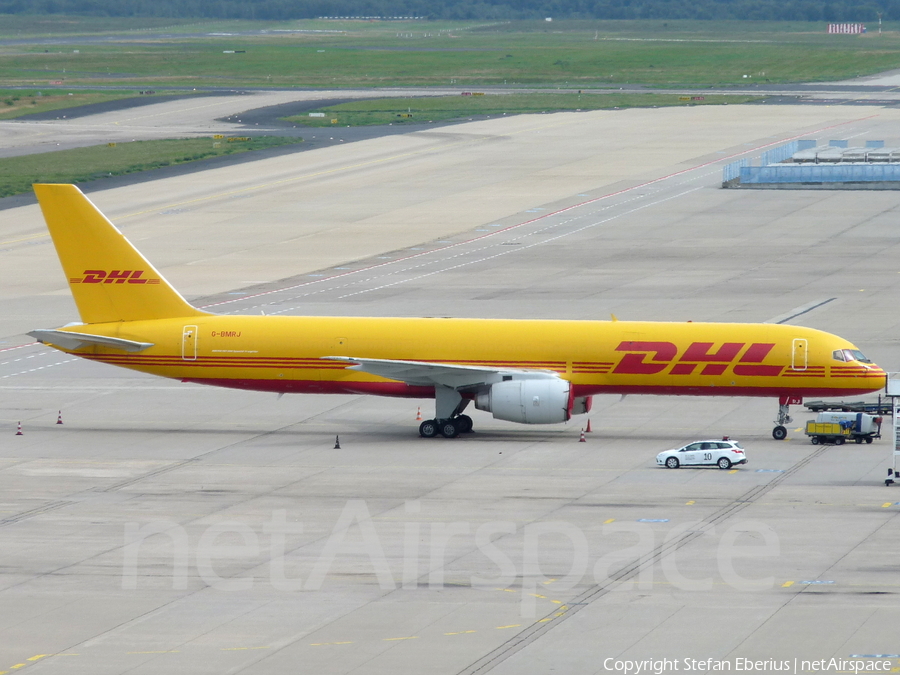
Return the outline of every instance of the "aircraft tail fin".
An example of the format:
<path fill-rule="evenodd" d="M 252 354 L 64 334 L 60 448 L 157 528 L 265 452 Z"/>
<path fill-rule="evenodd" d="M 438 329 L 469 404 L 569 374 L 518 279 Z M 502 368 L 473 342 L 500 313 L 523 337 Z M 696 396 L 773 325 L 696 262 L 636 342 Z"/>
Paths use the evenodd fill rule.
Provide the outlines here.
<path fill-rule="evenodd" d="M 190 305 L 132 245 L 74 184 L 34 184 L 34 190 L 82 320 L 86 324 L 195 316 L 205 314 Z"/>

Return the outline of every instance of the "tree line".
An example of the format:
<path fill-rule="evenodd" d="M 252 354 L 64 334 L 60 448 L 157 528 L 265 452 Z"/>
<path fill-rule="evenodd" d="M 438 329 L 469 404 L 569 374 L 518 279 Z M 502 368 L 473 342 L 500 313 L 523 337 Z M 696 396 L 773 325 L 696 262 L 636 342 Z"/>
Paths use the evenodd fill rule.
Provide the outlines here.
<path fill-rule="evenodd" d="M 880 12 L 884 19 L 900 19 L 900 0 L 0 0 L 0 14 L 60 14 L 113 17 L 154 17 L 276 20 L 304 19 L 325 16 L 412 16 L 448 20 L 559 19 L 661 19 L 859 22 L 876 23 Z"/>

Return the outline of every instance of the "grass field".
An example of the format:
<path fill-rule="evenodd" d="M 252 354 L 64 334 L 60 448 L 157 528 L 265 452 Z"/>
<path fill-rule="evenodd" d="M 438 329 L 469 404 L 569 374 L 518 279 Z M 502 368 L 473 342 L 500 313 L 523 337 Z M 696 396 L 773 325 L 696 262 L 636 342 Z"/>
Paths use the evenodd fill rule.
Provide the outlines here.
<path fill-rule="evenodd" d="M 705 105 L 749 102 L 761 98 L 749 96 L 725 96 L 683 97 L 672 94 L 588 94 L 566 93 L 494 95 L 477 92 L 470 96 L 455 96 L 396 98 L 349 102 L 318 109 L 313 113 L 323 113 L 325 117 L 312 117 L 305 115 L 285 118 L 293 123 L 313 127 L 325 127 L 337 124 L 348 126 L 433 122 L 477 116 L 489 116 L 547 112 L 687 105 Z"/>
<path fill-rule="evenodd" d="M 260 137 L 230 142 L 226 139 L 198 138 L 132 142 L 82 148 L 0 159 L 0 197 L 29 192 L 34 182 L 80 183 L 103 177 L 127 174 L 175 164 L 180 164 L 210 157 L 256 150 L 301 142 L 301 139 L 281 137 Z"/>
<path fill-rule="evenodd" d="M 223 23 L 233 27 L 242 23 L 258 26 L 258 22 L 220 22 L 192 18 L 182 19 L 144 17 L 140 18 L 126 17 L 90 17 L 55 15 L 0 15 L 0 38 L 23 38 L 43 36 L 78 35 L 94 35 L 106 33 L 125 33 L 131 31 L 164 30 L 169 31 L 192 31 L 215 30 Z"/>
<path fill-rule="evenodd" d="M 91 22 L 85 19 L 79 32 L 76 20 L 63 44 L 35 43 L 0 46 L 0 86 L 42 86 L 61 79 L 68 86 L 195 87 L 308 86 L 312 87 L 457 86 L 475 88 L 496 85 L 520 85 L 583 88 L 638 83 L 659 86 L 745 85 L 749 82 L 793 82 L 843 79 L 900 67 L 900 34 L 893 32 L 855 36 L 827 36 L 824 24 L 785 23 L 648 21 L 644 22 L 517 22 L 486 25 L 417 22 L 310 21 L 275 24 L 233 23 L 233 35 L 158 39 L 148 30 L 145 39 L 102 42 L 81 39 L 73 33 L 89 32 Z M 185 24 L 170 32 L 210 31 L 212 24 Z M 100 20 L 96 32 L 108 31 L 111 24 Z M 264 28 L 287 32 L 259 34 Z"/>

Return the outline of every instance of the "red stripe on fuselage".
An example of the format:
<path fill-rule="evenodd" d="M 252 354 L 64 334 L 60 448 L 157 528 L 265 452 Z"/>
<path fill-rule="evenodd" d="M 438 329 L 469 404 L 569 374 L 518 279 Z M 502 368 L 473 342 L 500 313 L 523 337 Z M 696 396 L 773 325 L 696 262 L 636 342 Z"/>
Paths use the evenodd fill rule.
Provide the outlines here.
<path fill-rule="evenodd" d="M 280 393 L 357 394 L 412 398 L 434 398 L 433 387 L 413 386 L 398 382 L 318 381 L 296 380 L 283 381 L 252 379 L 201 378 L 188 377 L 181 380 L 187 382 L 240 389 Z M 573 387 L 575 397 L 608 394 L 714 396 L 768 397 L 795 396 L 843 396 L 869 393 L 871 389 L 858 389 L 822 387 L 795 387 L 791 386 L 775 387 L 709 387 L 620 385 L 616 386 L 577 385 Z"/>

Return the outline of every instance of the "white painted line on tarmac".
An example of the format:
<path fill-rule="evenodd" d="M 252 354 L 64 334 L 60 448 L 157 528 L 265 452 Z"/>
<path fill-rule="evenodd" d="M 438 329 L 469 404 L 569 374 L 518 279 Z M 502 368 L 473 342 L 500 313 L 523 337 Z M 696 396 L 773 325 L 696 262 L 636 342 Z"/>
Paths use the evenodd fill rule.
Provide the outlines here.
<path fill-rule="evenodd" d="M 42 344 L 38 342 L 33 342 L 17 346 L 0 349 L 0 353 L 11 351 L 27 347 L 29 347 Z"/>
<path fill-rule="evenodd" d="M 25 374 L 30 373 L 76 361 L 80 359 L 76 358 L 71 358 L 73 359 L 68 359 L 51 364 L 9 374 L 0 376 L 0 380 Z M 16 388 L 21 389 L 21 386 Z"/>

